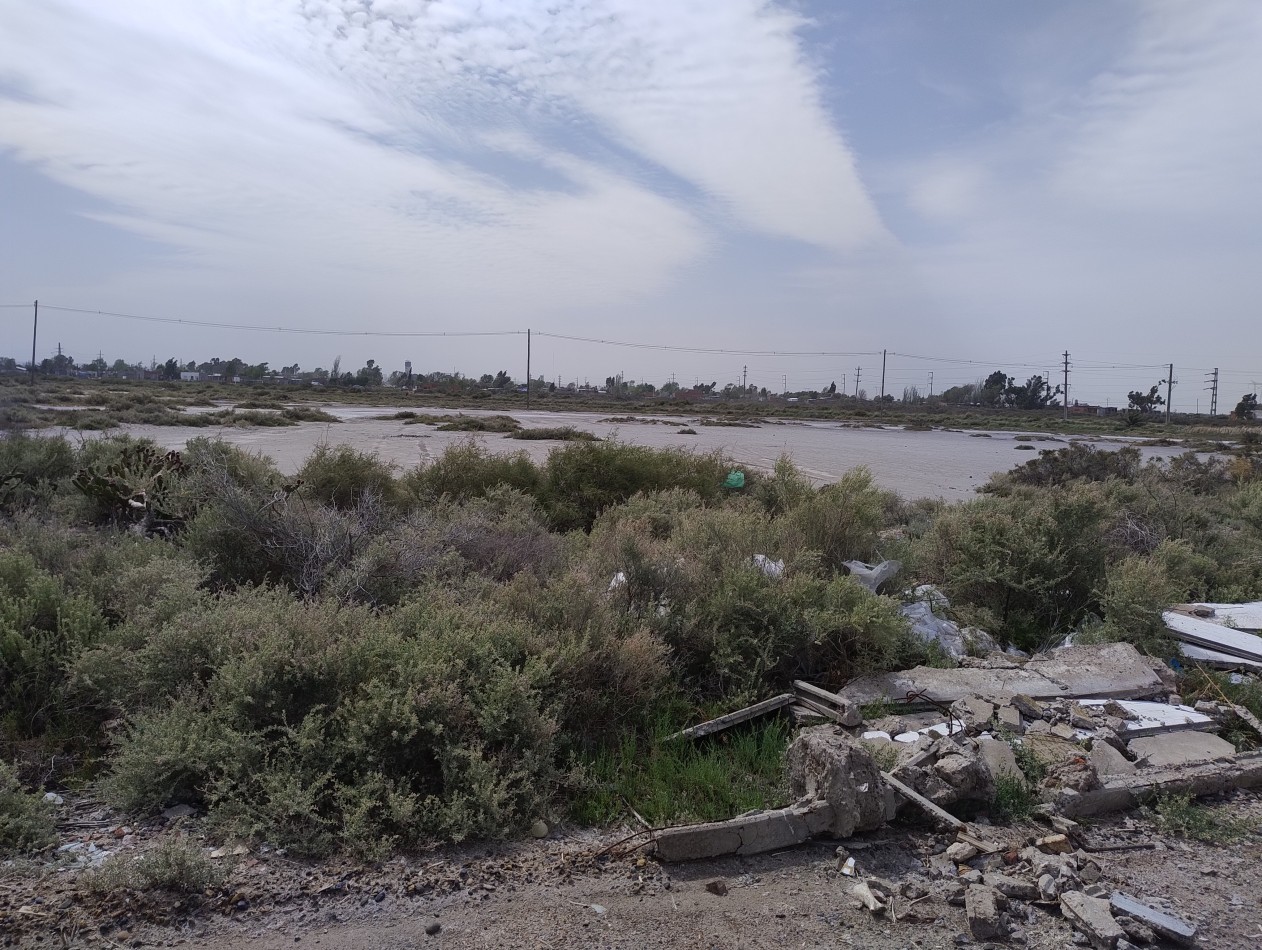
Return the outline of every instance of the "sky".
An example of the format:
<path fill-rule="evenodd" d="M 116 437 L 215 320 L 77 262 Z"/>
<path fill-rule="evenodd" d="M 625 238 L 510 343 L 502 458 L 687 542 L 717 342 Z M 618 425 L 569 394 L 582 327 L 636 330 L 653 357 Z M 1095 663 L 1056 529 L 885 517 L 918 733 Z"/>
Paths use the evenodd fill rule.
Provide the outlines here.
<path fill-rule="evenodd" d="M 1068 351 L 1071 399 L 1115 405 L 1175 372 L 1175 408 L 1208 410 L 1207 373 L 1220 368 L 1220 410 L 1262 385 L 1262 4 L 1252 0 L 882 0 L 543 0 L 0 0 L 0 354 L 29 359 L 32 301 L 41 300 L 38 358 L 63 348 L 80 361 L 239 358 L 279 365 L 403 368 L 525 376 L 525 329 L 531 328 L 531 370 L 551 380 L 747 381 L 774 391 L 828 386 L 878 394 L 884 350 L 886 392 L 942 390 L 1002 370 L 1020 380 L 1037 372 L 1061 380 Z"/>

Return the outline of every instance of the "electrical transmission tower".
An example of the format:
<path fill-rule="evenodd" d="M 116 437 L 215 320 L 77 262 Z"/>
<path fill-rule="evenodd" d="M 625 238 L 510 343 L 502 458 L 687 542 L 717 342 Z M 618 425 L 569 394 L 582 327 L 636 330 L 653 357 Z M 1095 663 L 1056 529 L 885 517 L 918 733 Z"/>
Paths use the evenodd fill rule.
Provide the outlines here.
<path fill-rule="evenodd" d="M 1207 380 L 1207 384 L 1205 388 L 1211 393 L 1211 402 L 1210 413 L 1211 417 L 1217 417 L 1217 406 L 1219 375 L 1219 370 L 1216 366 L 1212 372 L 1206 376 Z"/>

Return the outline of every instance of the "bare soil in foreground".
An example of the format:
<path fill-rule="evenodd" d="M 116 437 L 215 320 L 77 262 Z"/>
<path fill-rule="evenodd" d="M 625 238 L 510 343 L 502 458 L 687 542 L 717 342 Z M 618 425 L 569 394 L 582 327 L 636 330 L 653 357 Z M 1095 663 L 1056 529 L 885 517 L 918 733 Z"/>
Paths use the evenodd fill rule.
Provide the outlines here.
<path fill-rule="evenodd" d="M 338 950 L 388 948 L 751 948 L 776 947 L 947 948 L 988 945 L 970 936 L 958 879 L 932 866 L 955 836 L 904 823 L 847 841 L 818 840 L 775 854 L 662 866 L 621 833 L 556 828 L 548 839 L 446 849 L 368 866 L 342 861 L 303 863 L 267 850 L 218 859 L 232 862 L 222 886 L 192 897 L 162 891 L 94 893 L 87 885 L 92 871 L 67 863 L 86 849 L 139 854 L 172 834 L 201 839 L 197 819 L 158 820 L 146 827 L 122 828 L 101 819 L 63 824 L 62 842 L 79 847 L 36 862 L 0 864 L 0 941 L 4 946 L 169 947 L 276 950 L 293 946 Z M 1232 844 L 1216 845 L 1162 835 L 1146 813 L 1130 813 L 1084 825 L 1075 842 L 1100 868 L 1103 888 L 1121 890 L 1197 924 L 1199 947 L 1253 949 L 1262 946 L 1262 908 L 1257 897 L 1262 838 L 1256 831 Z M 1085 944 L 1053 903 L 1013 902 L 1024 924 L 1005 945 L 1055 949 Z M 884 878 L 898 891 L 891 912 L 874 916 L 850 893 L 856 880 L 840 873 L 836 851 L 841 843 L 855 859 L 861 876 Z M 1239 792 L 1210 802 L 1219 814 L 1256 830 L 1262 822 L 1262 796 Z M 1050 830 L 1042 824 L 993 827 L 993 838 L 1019 849 Z M 1002 855 L 972 861 L 978 869 L 988 861 L 1002 870 Z"/>

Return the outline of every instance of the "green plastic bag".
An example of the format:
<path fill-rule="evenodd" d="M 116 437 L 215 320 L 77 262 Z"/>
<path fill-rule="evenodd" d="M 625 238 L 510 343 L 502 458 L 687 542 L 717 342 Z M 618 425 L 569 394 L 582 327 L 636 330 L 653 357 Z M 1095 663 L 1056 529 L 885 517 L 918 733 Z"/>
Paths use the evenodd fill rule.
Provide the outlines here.
<path fill-rule="evenodd" d="M 745 478 L 744 473 L 738 470 L 732 470 L 728 475 L 724 483 L 724 488 L 735 490 L 740 490 L 744 488 L 745 484 Z"/>

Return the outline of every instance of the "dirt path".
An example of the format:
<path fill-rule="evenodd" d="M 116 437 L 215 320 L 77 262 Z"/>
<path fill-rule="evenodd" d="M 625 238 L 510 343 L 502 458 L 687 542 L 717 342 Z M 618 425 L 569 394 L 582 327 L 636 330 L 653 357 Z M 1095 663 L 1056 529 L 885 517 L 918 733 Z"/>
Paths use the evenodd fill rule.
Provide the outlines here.
<path fill-rule="evenodd" d="M 849 894 L 855 881 L 838 873 L 835 841 L 814 842 L 777 854 L 664 866 L 626 849 L 600 854 L 618 836 L 577 830 L 542 841 L 459 848 L 367 868 L 337 861 L 309 865 L 266 853 L 247 856 L 236 865 L 222 894 L 200 905 L 168 895 L 119 894 L 94 899 L 81 884 L 82 872 L 14 867 L 0 870 L 0 929 L 5 946 L 204 947 L 210 950 L 271 950 L 297 946 L 336 950 L 391 948 L 782 948 L 786 947 L 947 948 L 973 944 L 955 880 L 935 878 L 928 860 L 954 839 L 924 829 L 900 826 L 846 842 L 863 875 L 881 877 L 921 900 L 897 897 L 893 915 L 872 916 Z M 1199 925 L 1201 947 L 1252 950 L 1262 944 L 1262 910 L 1257 899 L 1257 871 L 1262 865 L 1262 836 L 1223 847 L 1161 836 L 1145 816 L 1116 817 L 1083 830 L 1081 843 L 1091 848 L 1134 848 L 1093 853 L 1103 872 L 1101 885 L 1160 902 Z M 1047 949 L 1074 946 L 1075 934 L 1053 905 L 1025 904 L 1024 946 Z M 1262 820 L 1262 797 L 1239 792 L 1217 806 L 1257 828 Z M 1047 831 L 1033 826 L 995 829 L 996 836 L 1016 847 Z M 195 826 L 179 825 L 161 833 L 195 833 Z"/>

